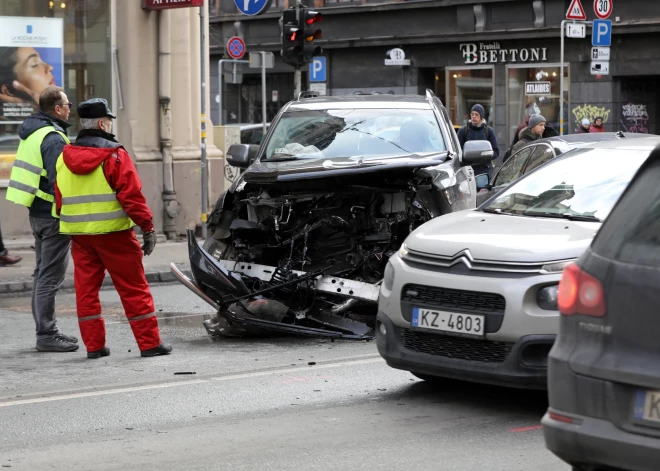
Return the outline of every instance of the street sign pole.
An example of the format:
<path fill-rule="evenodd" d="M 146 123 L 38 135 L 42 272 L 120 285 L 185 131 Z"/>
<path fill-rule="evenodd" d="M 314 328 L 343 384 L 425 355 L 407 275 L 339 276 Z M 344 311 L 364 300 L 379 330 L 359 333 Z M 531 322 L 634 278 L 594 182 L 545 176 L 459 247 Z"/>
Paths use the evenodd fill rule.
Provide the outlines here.
<path fill-rule="evenodd" d="M 235 64 L 246 63 L 250 62 L 247 60 L 222 59 L 218 61 L 218 96 L 219 112 L 217 125 L 223 125 L 223 63 L 233 63 L 234 67 L 233 74 L 235 80 L 236 73 Z M 240 105 L 240 99 L 239 102 Z"/>
<path fill-rule="evenodd" d="M 294 75 L 294 96 L 296 100 L 301 92 L 301 69 L 299 64 L 295 66 Z M 302 5 L 302 0 L 296 0 L 296 6 L 297 4 L 296 12 L 296 16 L 297 24 L 300 24 L 300 16 L 301 12 L 300 12 Z"/>
<path fill-rule="evenodd" d="M 262 91 L 262 117 L 263 135 L 264 139 L 266 135 L 267 124 L 267 114 L 266 91 L 266 51 L 261 51 L 261 69 Z"/>
<path fill-rule="evenodd" d="M 560 119 L 560 135 L 564 135 L 564 55 L 565 35 L 566 25 L 570 23 L 574 23 L 574 20 L 562 20 L 560 27 L 560 32 L 561 36 L 560 43 Z M 579 24 L 591 25 L 593 23 L 590 21 L 583 21 Z M 568 124 L 570 124 L 570 118 Z"/>
<path fill-rule="evenodd" d="M 559 95 L 560 103 L 560 112 L 559 116 L 560 124 L 560 136 L 563 135 L 564 125 L 564 63 L 564 30 L 567 20 L 562 20 L 560 28 L 561 37 L 560 56 L 560 91 Z"/>
<path fill-rule="evenodd" d="M 201 48 L 200 60 L 201 70 L 201 187 L 201 192 L 202 196 L 201 207 L 202 238 L 205 240 L 207 236 L 207 198 L 208 200 L 207 191 L 208 191 L 207 184 L 208 175 L 206 143 L 206 102 L 205 61 L 206 57 L 205 50 L 205 18 L 206 0 L 203 0 L 200 10 L 200 26 Z"/>

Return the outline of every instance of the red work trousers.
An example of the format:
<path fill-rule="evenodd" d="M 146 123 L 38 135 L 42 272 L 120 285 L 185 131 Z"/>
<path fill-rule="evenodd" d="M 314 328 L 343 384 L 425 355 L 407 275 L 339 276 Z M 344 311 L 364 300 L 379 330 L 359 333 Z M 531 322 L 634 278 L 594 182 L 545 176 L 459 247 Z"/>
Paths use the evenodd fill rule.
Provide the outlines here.
<path fill-rule="evenodd" d="M 99 295 L 100 290 L 107 270 L 119 295 L 134 336 L 141 351 L 157 347 L 161 342 L 157 319 L 155 313 L 154 302 L 144 272 L 142 261 L 143 254 L 139 243 L 133 230 L 97 235 L 80 235 L 72 236 L 72 255 L 74 263 L 74 278 L 78 319 L 81 335 L 88 352 L 95 352 L 105 347 L 106 332 Z"/>

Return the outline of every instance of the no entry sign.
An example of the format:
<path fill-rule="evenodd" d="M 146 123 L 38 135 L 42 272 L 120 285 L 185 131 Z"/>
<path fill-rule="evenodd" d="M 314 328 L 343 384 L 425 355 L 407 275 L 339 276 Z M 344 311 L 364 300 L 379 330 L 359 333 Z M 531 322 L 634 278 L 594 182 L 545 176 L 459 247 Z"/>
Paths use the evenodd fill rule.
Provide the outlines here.
<path fill-rule="evenodd" d="M 229 39 L 227 43 L 227 51 L 229 56 L 234 59 L 240 59 L 244 56 L 246 49 L 245 43 L 240 37 L 234 36 Z"/>

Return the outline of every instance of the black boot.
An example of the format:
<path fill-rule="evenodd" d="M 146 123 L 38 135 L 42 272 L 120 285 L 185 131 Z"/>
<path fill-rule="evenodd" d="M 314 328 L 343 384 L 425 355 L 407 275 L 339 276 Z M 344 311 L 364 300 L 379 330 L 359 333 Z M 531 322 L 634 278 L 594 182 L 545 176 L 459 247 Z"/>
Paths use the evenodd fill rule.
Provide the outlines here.
<path fill-rule="evenodd" d="M 109 356 L 110 354 L 110 349 L 107 347 L 105 347 L 100 350 L 92 352 L 88 352 L 87 354 L 87 358 L 90 359 L 97 359 L 101 357 Z"/>
<path fill-rule="evenodd" d="M 142 351 L 141 354 L 142 357 L 151 357 L 161 355 L 166 355 L 172 353 L 172 346 L 161 343 L 159 346 L 148 350 Z"/>

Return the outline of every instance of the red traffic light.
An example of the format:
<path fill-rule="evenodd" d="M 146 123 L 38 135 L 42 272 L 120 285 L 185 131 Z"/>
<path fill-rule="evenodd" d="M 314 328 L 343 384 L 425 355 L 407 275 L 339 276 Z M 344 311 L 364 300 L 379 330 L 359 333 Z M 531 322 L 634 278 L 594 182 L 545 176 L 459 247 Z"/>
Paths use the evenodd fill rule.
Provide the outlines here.
<path fill-rule="evenodd" d="M 305 23 L 310 26 L 314 24 L 322 21 L 322 17 L 321 13 L 314 11 L 306 11 L 305 14 Z"/>

